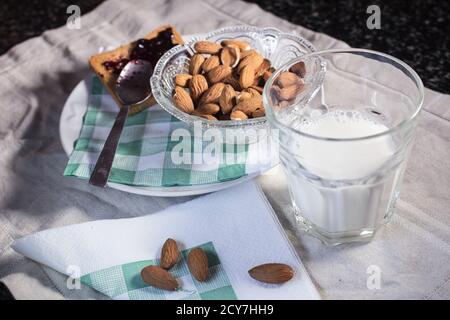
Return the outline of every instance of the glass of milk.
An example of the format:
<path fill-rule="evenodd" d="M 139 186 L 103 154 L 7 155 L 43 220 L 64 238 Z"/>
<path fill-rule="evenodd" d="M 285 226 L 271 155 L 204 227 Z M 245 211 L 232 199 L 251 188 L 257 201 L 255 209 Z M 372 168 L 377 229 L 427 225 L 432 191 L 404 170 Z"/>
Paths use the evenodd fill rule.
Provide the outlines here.
<path fill-rule="evenodd" d="M 302 229 L 329 244 L 338 244 L 351 241 L 370 240 L 380 226 L 387 222 L 393 214 L 408 156 L 412 146 L 418 117 L 424 97 L 423 85 L 417 73 L 403 62 L 391 56 L 378 52 L 360 49 L 338 49 L 312 53 L 292 61 L 277 70 L 266 83 L 263 95 L 267 118 L 273 135 L 279 141 L 280 159 L 288 180 L 290 195 L 296 220 Z"/>

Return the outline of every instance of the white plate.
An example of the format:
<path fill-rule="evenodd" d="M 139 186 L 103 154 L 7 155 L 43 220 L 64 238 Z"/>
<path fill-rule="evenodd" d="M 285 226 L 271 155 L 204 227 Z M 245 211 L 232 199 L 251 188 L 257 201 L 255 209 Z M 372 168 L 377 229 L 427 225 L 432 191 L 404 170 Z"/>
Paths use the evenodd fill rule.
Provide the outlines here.
<path fill-rule="evenodd" d="M 71 154 L 74 148 L 74 143 L 78 138 L 82 127 L 83 117 L 87 108 L 89 91 L 88 92 L 90 78 L 80 82 L 71 93 L 66 101 L 61 114 L 59 126 L 60 136 L 61 142 L 64 150 L 67 155 Z M 197 195 L 221 190 L 238 184 L 258 176 L 258 172 L 237 179 L 218 183 L 201 185 L 187 186 L 161 187 L 142 187 L 125 185 L 116 183 L 108 182 L 108 186 L 115 189 L 131 193 L 149 196 L 171 197 L 182 196 Z"/>

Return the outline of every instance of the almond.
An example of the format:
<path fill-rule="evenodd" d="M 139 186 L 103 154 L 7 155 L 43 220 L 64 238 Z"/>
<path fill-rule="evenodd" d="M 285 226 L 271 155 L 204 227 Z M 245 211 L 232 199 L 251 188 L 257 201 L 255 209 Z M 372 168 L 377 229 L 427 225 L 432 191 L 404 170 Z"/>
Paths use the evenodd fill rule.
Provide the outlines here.
<path fill-rule="evenodd" d="M 197 53 L 210 54 L 215 54 L 219 53 L 219 52 L 222 47 L 221 45 L 210 41 L 198 41 L 194 44 L 194 48 Z"/>
<path fill-rule="evenodd" d="M 249 274 L 252 278 L 262 282 L 274 284 L 280 284 L 288 281 L 294 276 L 294 272 L 292 268 L 288 265 L 279 263 L 266 263 L 268 264 L 263 264 L 255 267 L 249 270 Z"/>
<path fill-rule="evenodd" d="M 248 116 L 243 112 L 239 110 L 234 110 L 236 111 L 231 112 L 230 117 L 231 120 L 244 120 L 248 119 Z"/>
<path fill-rule="evenodd" d="M 177 86 L 176 86 L 174 90 L 173 99 L 174 103 L 178 108 L 184 112 L 188 113 L 192 113 L 194 110 L 194 105 L 192 100 L 188 93 L 181 87 Z"/>
<path fill-rule="evenodd" d="M 255 79 L 255 70 L 252 65 L 247 65 L 241 70 L 239 81 L 241 88 L 246 88 L 252 85 Z"/>
<path fill-rule="evenodd" d="M 219 105 L 218 105 L 214 103 L 208 103 L 204 104 L 200 104 L 194 112 L 195 115 L 212 115 L 217 113 L 220 109 Z"/>
<path fill-rule="evenodd" d="M 207 90 L 202 96 L 199 101 L 199 104 L 214 103 L 218 102 L 225 85 L 224 83 L 216 83 Z"/>
<path fill-rule="evenodd" d="M 144 282 L 149 285 L 158 288 L 170 291 L 174 291 L 178 289 L 179 285 L 177 281 L 169 272 L 158 266 L 148 266 L 143 268 L 141 272 L 141 277 Z"/>
<path fill-rule="evenodd" d="M 271 62 L 267 59 L 263 59 L 263 61 L 256 69 L 255 73 L 255 77 L 260 78 L 258 77 L 262 77 L 265 72 L 271 67 Z"/>
<path fill-rule="evenodd" d="M 264 88 L 260 86 L 250 86 L 249 89 L 252 89 L 256 91 L 260 94 L 262 95 L 264 90 Z"/>
<path fill-rule="evenodd" d="M 242 71 L 246 66 L 250 66 L 254 71 L 260 66 L 264 59 L 261 55 L 256 52 L 254 52 L 241 59 L 241 60 L 237 68 L 238 68 L 238 73 L 242 72 Z"/>
<path fill-rule="evenodd" d="M 201 115 L 199 116 L 210 121 L 217 121 L 218 119 L 212 115 L 206 114 L 208 115 Z"/>
<path fill-rule="evenodd" d="M 236 93 L 234 89 L 231 85 L 225 85 L 224 89 L 223 90 L 219 99 L 219 102 L 222 113 L 225 114 L 230 113 L 231 110 L 234 106 L 235 101 Z"/>
<path fill-rule="evenodd" d="M 240 83 L 239 85 L 239 80 L 237 79 L 233 76 L 229 76 L 225 78 L 224 78 L 222 82 L 230 85 L 237 91 L 241 90 Z"/>
<path fill-rule="evenodd" d="M 180 254 L 176 241 L 170 238 L 168 238 L 165 242 L 162 248 L 160 262 L 160 266 L 165 269 L 169 269 L 173 267 L 180 259 Z"/>
<path fill-rule="evenodd" d="M 302 61 L 299 62 L 291 66 L 289 70 L 290 71 L 294 73 L 303 78 L 305 77 L 306 73 L 306 67 L 304 62 Z"/>
<path fill-rule="evenodd" d="M 250 87 L 245 89 L 241 92 L 246 92 L 250 94 L 250 98 L 251 97 L 261 96 L 260 92 L 252 87 Z"/>
<path fill-rule="evenodd" d="M 237 66 L 240 60 L 240 51 L 238 47 L 236 46 L 229 46 L 222 48 L 222 49 L 220 53 L 220 59 L 222 64 L 225 65 L 229 66 L 233 68 Z"/>
<path fill-rule="evenodd" d="M 203 282 L 207 279 L 209 275 L 208 264 L 208 259 L 203 249 L 199 248 L 194 248 L 189 252 L 187 260 L 188 260 L 188 266 L 191 273 L 198 281 Z"/>
<path fill-rule="evenodd" d="M 176 86 L 184 87 L 188 87 L 190 79 L 192 78 L 192 75 L 188 74 L 177 74 L 174 81 Z"/>
<path fill-rule="evenodd" d="M 210 70 L 207 74 L 208 80 L 212 83 L 216 83 L 220 82 L 225 78 L 231 75 L 232 71 L 232 69 L 230 66 L 220 65 Z"/>
<path fill-rule="evenodd" d="M 267 82 L 267 81 L 270 77 L 272 74 L 273 73 L 269 71 L 265 71 L 267 72 L 264 72 L 263 76 L 262 76 L 265 82 Z"/>
<path fill-rule="evenodd" d="M 286 72 L 281 72 L 277 80 L 277 84 L 282 88 L 287 87 L 292 85 L 296 85 L 301 80 L 296 74 L 292 72 L 286 71 Z"/>
<path fill-rule="evenodd" d="M 262 107 L 262 96 L 255 96 L 257 97 L 253 97 L 241 101 L 235 106 L 233 110 L 238 110 L 244 112 L 247 116 L 251 115 L 253 111 L 257 109 Z"/>
<path fill-rule="evenodd" d="M 241 51 L 245 51 L 250 49 L 251 48 L 249 44 L 246 41 L 234 39 L 230 39 L 228 40 L 224 40 L 221 42 L 222 46 L 234 46 L 238 47 Z"/>
<path fill-rule="evenodd" d="M 251 49 L 250 50 L 242 51 L 241 52 L 240 57 L 241 55 L 241 59 L 243 59 L 247 56 L 258 52 L 254 51 L 256 50 Z"/>
<path fill-rule="evenodd" d="M 202 68 L 204 72 L 208 72 L 219 65 L 220 65 L 220 60 L 218 56 L 216 55 L 212 55 L 204 61 L 202 65 Z"/>
<path fill-rule="evenodd" d="M 256 109 L 256 110 L 252 112 L 252 116 L 253 118 L 264 117 L 265 115 L 265 108 L 263 107 L 259 108 Z"/>
<path fill-rule="evenodd" d="M 275 92 L 276 90 L 277 95 L 280 100 L 291 100 L 295 98 L 302 90 L 305 84 L 301 83 L 297 83 L 283 88 L 275 87 L 274 88 Z"/>
<path fill-rule="evenodd" d="M 243 91 L 240 92 L 240 93 L 236 95 L 236 104 L 237 104 L 241 102 L 246 99 L 250 99 L 252 96 L 249 92 Z"/>
<path fill-rule="evenodd" d="M 192 75 L 196 75 L 196 74 L 200 73 L 201 67 L 205 59 L 201 54 L 194 54 L 190 61 L 189 69 L 189 73 Z"/>
<path fill-rule="evenodd" d="M 189 87 L 191 96 L 193 100 L 193 101 L 197 101 L 201 96 L 208 88 L 208 83 L 206 79 L 203 75 L 197 74 L 192 77 Z"/>

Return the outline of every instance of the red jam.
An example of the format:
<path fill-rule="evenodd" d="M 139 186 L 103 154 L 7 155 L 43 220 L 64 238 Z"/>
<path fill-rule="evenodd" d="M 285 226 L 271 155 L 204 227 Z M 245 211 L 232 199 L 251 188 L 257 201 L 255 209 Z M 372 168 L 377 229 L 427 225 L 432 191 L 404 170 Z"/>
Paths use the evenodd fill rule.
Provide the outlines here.
<path fill-rule="evenodd" d="M 118 75 L 130 60 L 139 59 L 144 60 L 150 62 L 153 69 L 156 64 L 163 54 L 176 45 L 172 41 L 173 35 L 172 30 L 173 29 L 169 28 L 159 32 L 156 38 L 150 39 L 141 39 L 137 40 L 135 45 L 130 54 L 130 59 L 124 58 L 117 60 L 113 60 L 104 62 L 103 64 L 107 70 L 109 70 Z"/>

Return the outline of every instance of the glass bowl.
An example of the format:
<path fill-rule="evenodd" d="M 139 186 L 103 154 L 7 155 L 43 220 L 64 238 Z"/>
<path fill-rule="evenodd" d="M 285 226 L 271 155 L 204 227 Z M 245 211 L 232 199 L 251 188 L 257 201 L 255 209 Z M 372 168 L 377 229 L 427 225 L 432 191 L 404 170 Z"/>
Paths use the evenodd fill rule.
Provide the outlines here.
<path fill-rule="evenodd" d="M 246 119 L 248 120 L 223 120 L 213 121 L 185 113 L 176 107 L 172 100 L 172 94 L 174 87 L 174 78 L 176 74 L 184 73 L 188 73 L 188 69 L 190 58 L 194 54 L 193 44 L 200 40 L 209 40 L 215 42 L 219 42 L 226 39 L 238 39 L 246 41 L 262 55 L 271 61 L 273 67 L 277 68 L 296 58 L 308 53 L 316 51 L 313 45 L 305 39 L 297 35 L 282 32 L 275 28 L 261 28 L 249 26 L 233 26 L 219 29 L 202 36 L 193 37 L 187 44 L 177 46 L 166 52 L 158 62 L 150 81 L 153 95 L 160 106 L 176 118 L 192 126 L 196 123 L 196 125 L 201 124 L 202 129 L 216 128 L 217 129 L 234 129 L 255 128 L 265 126 L 266 122 L 266 117 Z"/>

